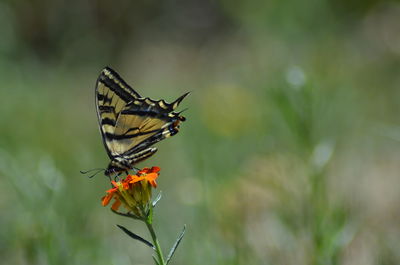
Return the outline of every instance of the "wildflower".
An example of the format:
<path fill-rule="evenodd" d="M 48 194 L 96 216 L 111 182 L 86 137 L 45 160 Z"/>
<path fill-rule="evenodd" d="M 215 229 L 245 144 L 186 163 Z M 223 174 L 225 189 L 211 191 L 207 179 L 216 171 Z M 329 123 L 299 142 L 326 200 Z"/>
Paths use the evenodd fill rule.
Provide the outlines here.
<path fill-rule="evenodd" d="M 127 209 L 129 213 L 133 213 L 136 217 L 141 218 L 145 217 L 148 210 L 152 192 L 152 188 L 156 188 L 157 186 L 156 180 L 159 175 L 160 167 L 153 167 L 151 168 L 143 168 L 142 170 L 138 171 L 136 175 L 129 175 L 125 178 L 118 181 L 111 181 L 113 188 L 106 191 L 107 194 L 102 199 L 102 205 L 107 206 L 113 197 L 115 200 L 111 207 L 112 211 L 117 211 L 122 204 Z"/>

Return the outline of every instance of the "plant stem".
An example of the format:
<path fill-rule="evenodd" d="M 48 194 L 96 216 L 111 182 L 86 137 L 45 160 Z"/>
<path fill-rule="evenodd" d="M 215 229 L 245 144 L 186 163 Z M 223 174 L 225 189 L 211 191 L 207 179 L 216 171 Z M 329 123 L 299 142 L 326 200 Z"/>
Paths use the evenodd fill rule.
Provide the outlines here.
<path fill-rule="evenodd" d="M 166 265 L 162 251 L 158 240 L 151 222 L 148 221 L 150 220 L 146 220 L 145 222 L 148 229 L 151 235 L 153 242 L 154 246 L 155 246 L 158 258 L 159 264 L 160 265 Z"/>

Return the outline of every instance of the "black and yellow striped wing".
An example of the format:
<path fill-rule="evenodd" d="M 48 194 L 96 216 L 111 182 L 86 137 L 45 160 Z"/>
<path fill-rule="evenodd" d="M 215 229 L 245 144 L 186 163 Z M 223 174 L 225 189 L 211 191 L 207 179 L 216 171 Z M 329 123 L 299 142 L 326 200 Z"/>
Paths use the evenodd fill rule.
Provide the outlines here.
<path fill-rule="evenodd" d="M 154 147 L 150 147 L 154 144 L 177 133 L 181 122 L 186 119 L 178 113 L 174 111 L 188 93 L 183 95 L 170 104 L 162 100 L 155 101 L 149 98 L 143 98 L 131 87 L 114 71 L 107 66 L 101 73 L 96 84 L 96 105 L 100 129 L 102 136 L 104 145 L 111 161 L 106 171 L 106 175 L 117 173 L 131 169 L 137 163 L 153 155 L 158 150 Z"/>

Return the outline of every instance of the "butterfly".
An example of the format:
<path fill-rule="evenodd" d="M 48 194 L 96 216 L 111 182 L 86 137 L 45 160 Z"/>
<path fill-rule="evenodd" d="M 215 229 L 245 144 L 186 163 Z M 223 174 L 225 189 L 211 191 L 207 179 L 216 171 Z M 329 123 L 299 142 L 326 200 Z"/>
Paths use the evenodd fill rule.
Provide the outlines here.
<path fill-rule="evenodd" d="M 100 74 L 96 82 L 95 95 L 96 107 L 100 131 L 102 136 L 103 143 L 108 155 L 111 160 L 104 172 L 106 176 L 127 172 L 134 168 L 135 164 L 144 160 L 154 155 L 157 150 L 153 145 L 162 140 L 178 133 L 181 122 L 185 121 L 185 117 L 181 116 L 181 112 L 174 112 L 180 103 L 189 93 L 184 94 L 171 103 L 168 103 L 164 100 L 153 100 L 148 97 L 142 97 L 119 76 L 115 71 L 108 67 L 105 67 Z"/>

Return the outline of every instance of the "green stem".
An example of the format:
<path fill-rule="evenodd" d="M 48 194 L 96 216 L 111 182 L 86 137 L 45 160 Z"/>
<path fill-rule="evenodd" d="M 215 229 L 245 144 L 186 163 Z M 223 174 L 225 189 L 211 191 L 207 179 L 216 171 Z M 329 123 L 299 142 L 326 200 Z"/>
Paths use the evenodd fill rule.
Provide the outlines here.
<path fill-rule="evenodd" d="M 151 222 L 148 220 L 145 221 L 145 222 L 148 229 L 151 235 L 153 242 L 154 246 L 155 246 L 158 258 L 159 264 L 160 265 L 166 265 L 162 251 L 158 240 Z"/>

